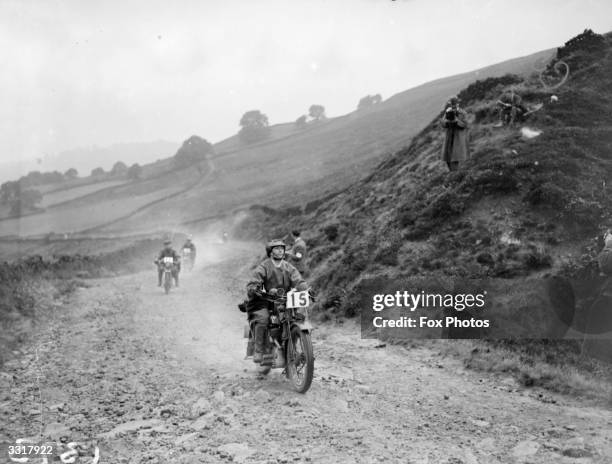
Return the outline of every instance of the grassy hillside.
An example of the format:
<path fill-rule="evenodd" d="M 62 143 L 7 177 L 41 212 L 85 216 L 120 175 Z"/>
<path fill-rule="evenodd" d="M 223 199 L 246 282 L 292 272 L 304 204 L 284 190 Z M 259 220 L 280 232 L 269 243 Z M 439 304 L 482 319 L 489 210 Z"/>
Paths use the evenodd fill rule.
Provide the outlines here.
<path fill-rule="evenodd" d="M 484 79 L 465 88 L 459 93 L 472 120 L 470 134 L 472 157 L 459 172 L 449 173 L 439 158 L 444 137 L 438 123 L 442 107 L 431 113 L 437 115 L 414 139 L 410 145 L 385 158 L 368 177 L 337 196 L 322 203 L 313 213 L 284 220 L 282 214 L 275 219 L 282 224 L 268 235 L 284 235 L 292 226 L 303 229 L 311 249 L 309 261 L 315 285 L 327 295 L 322 304 L 333 313 L 356 314 L 363 306 L 363 298 L 368 288 L 403 290 L 407 287 L 438 289 L 450 278 L 488 286 L 495 305 L 528 314 L 533 305 L 549 307 L 565 324 L 590 330 L 612 328 L 608 310 L 586 315 L 580 311 L 587 309 L 603 283 L 597 272 L 594 259 L 602 230 L 612 225 L 611 181 L 612 173 L 612 40 L 609 34 L 601 44 L 593 49 L 563 48 L 558 52 L 572 69 L 567 83 L 554 91 L 559 101 L 550 103 L 551 94 L 535 75 L 513 79 Z M 496 98 L 512 85 L 528 105 L 545 104 L 521 126 L 494 128 L 497 119 Z M 521 134 L 524 126 L 542 134 L 530 139 Z M 525 295 L 533 295 L 535 300 L 525 302 Z M 567 301 L 552 301 L 569 294 Z M 557 285 L 551 293 L 550 281 Z"/>
<path fill-rule="evenodd" d="M 166 211 L 162 219 L 152 211 L 143 211 L 125 222 L 117 223 L 103 230 L 116 233 L 126 230 L 144 230 L 151 227 L 180 227 L 180 223 L 192 223 L 199 218 L 209 218 L 254 204 L 263 204 L 267 206 L 305 209 L 309 202 L 332 194 L 365 177 L 384 157 L 406 145 L 417 132 L 426 124 L 432 113 L 447 98 L 478 76 L 498 75 L 507 72 L 524 73 L 532 71 L 537 64 L 551 55 L 551 51 L 545 51 L 530 56 L 512 60 L 476 71 L 435 81 L 401 93 L 367 110 L 353 112 L 348 115 L 310 124 L 304 129 L 298 129 L 293 123 L 271 126 L 271 139 L 252 145 L 243 145 L 236 135 L 215 145 L 216 155 L 211 158 L 216 171 L 210 180 L 187 192 L 155 207 Z"/>

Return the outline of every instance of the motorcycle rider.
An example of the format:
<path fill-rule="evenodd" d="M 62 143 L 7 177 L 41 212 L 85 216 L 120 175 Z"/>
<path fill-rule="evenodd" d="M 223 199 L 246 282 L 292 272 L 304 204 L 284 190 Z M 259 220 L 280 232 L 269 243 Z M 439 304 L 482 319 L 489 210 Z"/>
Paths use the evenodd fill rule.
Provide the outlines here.
<path fill-rule="evenodd" d="M 172 257 L 174 261 L 174 267 L 172 273 L 175 280 L 176 287 L 179 287 L 180 258 L 180 255 L 172 248 L 172 244 L 171 240 L 167 239 L 164 242 L 164 248 L 160 252 L 157 258 L 154 262 L 158 267 L 158 287 L 161 287 L 162 283 L 163 269 L 161 265 L 161 260 L 165 257 Z"/>
<path fill-rule="evenodd" d="M 187 248 L 191 251 L 190 255 L 191 255 L 192 264 L 196 263 L 195 262 L 196 254 L 196 249 L 195 245 L 192 241 L 193 236 L 189 234 L 184 244 L 181 249 L 182 250 Z"/>
<path fill-rule="evenodd" d="M 293 288 L 303 291 L 308 289 L 308 285 L 296 268 L 285 260 L 286 244 L 281 240 L 271 240 L 265 247 L 268 258 L 258 265 L 254 272 L 252 277 L 247 286 L 249 320 L 253 322 L 254 354 L 253 361 L 260 364 L 263 358 L 264 340 L 266 328 L 269 320 L 268 302 L 262 296 L 262 290 L 274 297 L 277 293 L 278 289 L 282 289 L 286 293 Z"/>

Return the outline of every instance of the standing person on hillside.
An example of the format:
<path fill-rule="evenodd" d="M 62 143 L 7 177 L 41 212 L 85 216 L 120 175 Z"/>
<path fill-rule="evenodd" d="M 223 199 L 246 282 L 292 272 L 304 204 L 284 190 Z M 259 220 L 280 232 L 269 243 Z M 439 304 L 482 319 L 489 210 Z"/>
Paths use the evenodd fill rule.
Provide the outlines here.
<path fill-rule="evenodd" d="M 306 253 L 307 249 L 305 241 L 301 237 L 301 232 L 298 230 L 293 230 L 291 234 L 293 240 L 293 244 L 290 250 L 288 250 L 286 254 L 290 263 L 299 271 L 302 276 L 306 276 L 307 272 L 305 263 Z"/>
<path fill-rule="evenodd" d="M 196 255 L 196 247 L 192 240 L 192 235 L 188 235 L 186 240 L 182 248 L 182 254 L 188 268 L 190 270 L 192 269 L 195 263 Z"/>
<path fill-rule="evenodd" d="M 609 228 L 604 237 L 604 248 L 599 254 L 597 259 L 598 259 L 599 268 L 601 273 L 607 276 L 612 276 L 612 232 Z"/>
<path fill-rule="evenodd" d="M 447 165 L 450 171 L 456 171 L 461 163 L 465 161 L 469 158 L 468 136 L 468 115 L 463 109 L 459 107 L 459 101 L 458 97 L 454 96 L 447 102 L 441 122 L 442 127 L 445 129 L 445 138 L 442 153 L 442 159 Z"/>

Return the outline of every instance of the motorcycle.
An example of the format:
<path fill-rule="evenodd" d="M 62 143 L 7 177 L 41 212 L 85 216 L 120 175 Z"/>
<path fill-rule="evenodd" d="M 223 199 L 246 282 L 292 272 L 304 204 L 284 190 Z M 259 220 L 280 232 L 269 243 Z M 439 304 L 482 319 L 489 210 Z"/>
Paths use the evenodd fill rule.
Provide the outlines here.
<path fill-rule="evenodd" d="M 186 247 L 182 249 L 182 260 L 185 264 L 185 267 L 188 271 L 192 271 L 194 266 L 194 259 L 192 251 L 190 248 Z"/>
<path fill-rule="evenodd" d="M 168 294 L 172 286 L 173 279 L 173 275 L 175 272 L 176 266 L 174 262 L 174 258 L 170 256 L 162 257 L 161 260 L 157 262 L 158 266 L 162 268 L 162 283 L 165 293 Z"/>
<path fill-rule="evenodd" d="M 267 301 L 270 314 L 269 322 L 265 333 L 263 358 L 258 371 L 265 376 L 272 369 L 281 368 L 297 392 L 304 393 L 311 387 L 314 371 L 314 356 L 312 342 L 310 333 L 313 328 L 308 317 L 308 307 L 310 303 L 311 296 L 308 291 L 299 292 L 291 291 L 284 294 L 283 289 L 277 289 L 276 297 L 270 294 L 260 294 L 261 299 Z M 253 322 L 249 321 L 245 328 L 244 337 L 248 338 L 247 351 L 247 359 L 254 354 L 254 331 Z M 243 302 L 240 306 L 241 311 L 246 312 L 246 307 Z"/>

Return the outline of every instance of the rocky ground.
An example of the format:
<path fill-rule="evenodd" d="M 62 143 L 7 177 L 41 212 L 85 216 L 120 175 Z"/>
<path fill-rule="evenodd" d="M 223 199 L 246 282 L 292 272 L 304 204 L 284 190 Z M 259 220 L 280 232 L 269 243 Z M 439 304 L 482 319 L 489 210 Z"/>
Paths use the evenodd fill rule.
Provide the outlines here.
<path fill-rule="evenodd" d="M 252 244 L 212 245 L 192 274 L 183 273 L 182 285 L 167 296 L 156 286 L 154 272 L 90 281 L 90 286 L 78 289 L 67 302 L 53 306 L 28 343 L 0 372 L 0 442 L 13 443 L 19 438 L 56 443 L 61 451 L 68 441 L 79 442 L 82 456 L 73 462 L 90 462 L 96 446 L 102 463 L 294 463 L 373 463 L 377 462 L 425 464 L 556 463 L 612 463 L 612 411 L 577 400 L 519 386 L 514 380 L 465 370 L 457 360 L 440 359 L 436 352 L 421 347 L 407 348 L 361 339 L 356 325 L 318 327 L 314 333 L 315 375 L 312 387 L 305 395 L 296 394 L 278 370 L 261 379 L 255 372 L 252 362 L 244 360 L 243 315 L 236 308 L 257 249 Z"/>

